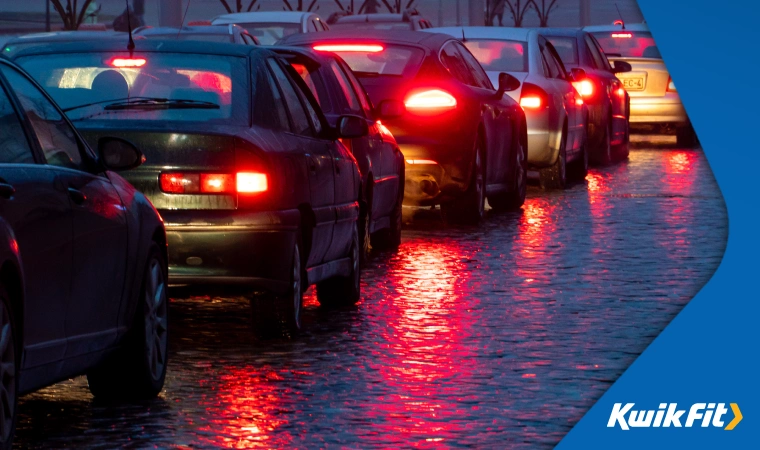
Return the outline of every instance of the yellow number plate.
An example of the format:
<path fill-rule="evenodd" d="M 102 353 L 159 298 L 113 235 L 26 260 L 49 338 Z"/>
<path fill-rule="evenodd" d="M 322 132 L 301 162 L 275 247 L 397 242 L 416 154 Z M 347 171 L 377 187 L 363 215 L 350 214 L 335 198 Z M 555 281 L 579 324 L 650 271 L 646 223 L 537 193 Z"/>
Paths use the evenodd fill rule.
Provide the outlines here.
<path fill-rule="evenodd" d="M 644 82 L 644 78 L 623 78 L 621 80 L 625 89 L 629 91 L 639 91 L 644 90 L 645 86 Z"/>

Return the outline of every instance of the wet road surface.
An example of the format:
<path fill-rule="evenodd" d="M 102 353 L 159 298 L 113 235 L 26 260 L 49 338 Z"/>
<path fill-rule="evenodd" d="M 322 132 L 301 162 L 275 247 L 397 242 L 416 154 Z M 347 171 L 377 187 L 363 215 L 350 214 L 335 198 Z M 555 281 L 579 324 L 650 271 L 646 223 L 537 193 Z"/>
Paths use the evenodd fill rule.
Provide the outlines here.
<path fill-rule="evenodd" d="M 720 261 L 728 234 L 725 206 L 702 152 L 639 143 L 626 163 L 591 171 L 585 182 L 562 192 L 545 193 L 533 186 L 522 212 L 491 216 L 478 228 L 447 228 L 435 212 L 418 211 L 405 232 L 399 253 L 374 255 L 363 273 L 363 301 L 355 308 L 324 312 L 310 290 L 306 299 L 305 332 L 297 338 L 255 342 L 248 323 L 249 307 L 244 298 L 193 296 L 172 299 L 171 360 L 164 393 L 157 400 L 141 404 L 113 406 L 94 403 L 82 376 L 21 398 L 16 444 L 25 448 L 61 447 L 96 448 L 130 447 L 239 448 L 400 447 L 551 447 L 565 434 L 711 276 Z"/>

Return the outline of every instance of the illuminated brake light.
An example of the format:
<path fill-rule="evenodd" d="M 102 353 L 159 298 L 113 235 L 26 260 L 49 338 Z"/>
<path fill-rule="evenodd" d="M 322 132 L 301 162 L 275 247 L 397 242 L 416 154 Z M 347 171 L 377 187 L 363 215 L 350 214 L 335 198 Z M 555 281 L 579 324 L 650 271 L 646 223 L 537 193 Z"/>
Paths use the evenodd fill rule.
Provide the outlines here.
<path fill-rule="evenodd" d="M 611 36 L 613 38 L 631 38 L 633 37 L 632 33 L 612 33 Z"/>
<path fill-rule="evenodd" d="M 589 80 L 581 80 L 583 81 L 574 82 L 572 83 L 575 88 L 580 95 L 585 98 L 592 96 L 594 92 L 594 88 L 593 83 Z"/>
<path fill-rule="evenodd" d="M 115 58 L 110 61 L 110 63 L 113 67 L 124 68 L 143 67 L 147 62 L 147 60 L 143 58 Z"/>
<path fill-rule="evenodd" d="M 446 110 L 455 108 L 458 105 L 456 100 L 450 93 L 437 89 L 420 92 L 409 96 L 405 101 L 406 108 L 410 110 Z"/>
<path fill-rule="evenodd" d="M 268 182 L 267 175 L 263 173 L 245 172 L 237 172 L 237 193 L 258 193 L 268 191 Z"/>
<path fill-rule="evenodd" d="M 667 88 L 667 92 L 677 92 L 675 85 L 672 79 L 672 78 L 669 77 Z"/>
<path fill-rule="evenodd" d="M 234 191 L 234 177 L 230 174 L 200 174 L 200 193 L 230 193 Z"/>
<path fill-rule="evenodd" d="M 580 106 L 584 104 L 584 102 L 582 98 L 578 97 L 577 99 L 576 97 L 576 105 Z"/>
<path fill-rule="evenodd" d="M 406 163 L 412 165 L 435 165 L 439 164 L 436 161 L 424 159 L 406 159 Z"/>
<path fill-rule="evenodd" d="M 624 97 L 626 92 L 624 88 L 620 87 L 621 88 L 618 88 L 616 92 L 618 96 L 623 97 Z"/>
<path fill-rule="evenodd" d="M 324 44 L 312 46 L 315 51 L 340 52 L 355 52 L 376 53 L 381 52 L 385 49 L 382 45 L 372 44 Z"/>
<path fill-rule="evenodd" d="M 541 108 L 542 104 L 541 98 L 537 96 L 529 96 L 520 98 L 520 106 L 525 109 L 526 108 Z"/>

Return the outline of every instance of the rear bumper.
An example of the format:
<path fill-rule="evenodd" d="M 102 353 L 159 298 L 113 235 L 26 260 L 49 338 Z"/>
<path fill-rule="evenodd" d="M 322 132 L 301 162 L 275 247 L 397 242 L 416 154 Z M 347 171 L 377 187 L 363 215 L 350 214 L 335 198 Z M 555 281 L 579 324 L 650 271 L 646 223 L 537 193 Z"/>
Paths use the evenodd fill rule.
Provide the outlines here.
<path fill-rule="evenodd" d="M 300 215 L 299 210 L 265 212 L 223 211 L 160 211 L 165 223 L 169 252 L 169 282 L 173 285 L 223 284 L 265 289 L 275 292 L 284 292 L 289 281 L 292 250 L 297 238 Z"/>
<path fill-rule="evenodd" d="M 677 93 L 670 92 L 661 97 L 636 97 L 632 96 L 630 100 L 630 123 L 683 123 L 689 121 L 681 101 Z"/>

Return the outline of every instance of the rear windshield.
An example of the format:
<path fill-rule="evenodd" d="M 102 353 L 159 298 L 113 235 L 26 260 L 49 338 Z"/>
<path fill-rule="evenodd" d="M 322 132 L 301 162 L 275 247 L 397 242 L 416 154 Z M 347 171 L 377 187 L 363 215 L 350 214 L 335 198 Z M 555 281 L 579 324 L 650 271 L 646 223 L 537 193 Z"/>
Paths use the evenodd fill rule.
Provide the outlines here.
<path fill-rule="evenodd" d="M 412 25 L 408 22 L 345 22 L 343 23 L 339 22 L 329 26 L 331 30 L 353 30 L 357 29 L 370 30 L 412 30 Z"/>
<path fill-rule="evenodd" d="M 132 57 L 124 53 L 80 53 L 21 57 L 18 61 L 49 93 L 64 110 L 72 121 L 95 120 L 136 120 L 248 124 L 248 92 L 246 59 L 212 55 L 156 53 L 135 53 Z"/>
<path fill-rule="evenodd" d="M 299 33 L 301 29 L 301 25 L 297 23 L 237 23 L 250 32 L 249 33 L 257 38 L 261 45 L 272 45 L 281 39 L 288 36 Z"/>
<path fill-rule="evenodd" d="M 577 65 L 578 61 L 577 42 L 575 37 L 566 37 L 546 36 L 546 38 L 554 47 L 563 63 L 566 65 Z"/>
<path fill-rule="evenodd" d="M 377 76 L 408 76 L 416 72 L 424 55 L 422 50 L 414 47 L 400 46 L 376 45 L 372 44 L 367 46 L 372 50 L 367 52 L 359 47 L 352 51 L 336 51 L 345 61 L 358 77 Z M 330 49 L 333 44 L 326 44 L 326 48 Z"/>
<path fill-rule="evenodd" d="M 598 32 L 592 33 L 598 41 L 606 54 L 619 55 L 623 57 L 633 57 L 654 58 L 661 59 L 660 53 L 650 32 L 638 32 L 623 30 L 610 32 Z"/>
<path fill-rule="evenodd" d="M 486 71 L 509 72 L 528 72 L 527 42 L 506 40 L 491 40 L 469 39 L 465 43 L 466 46 L 479 62 Z"/>

